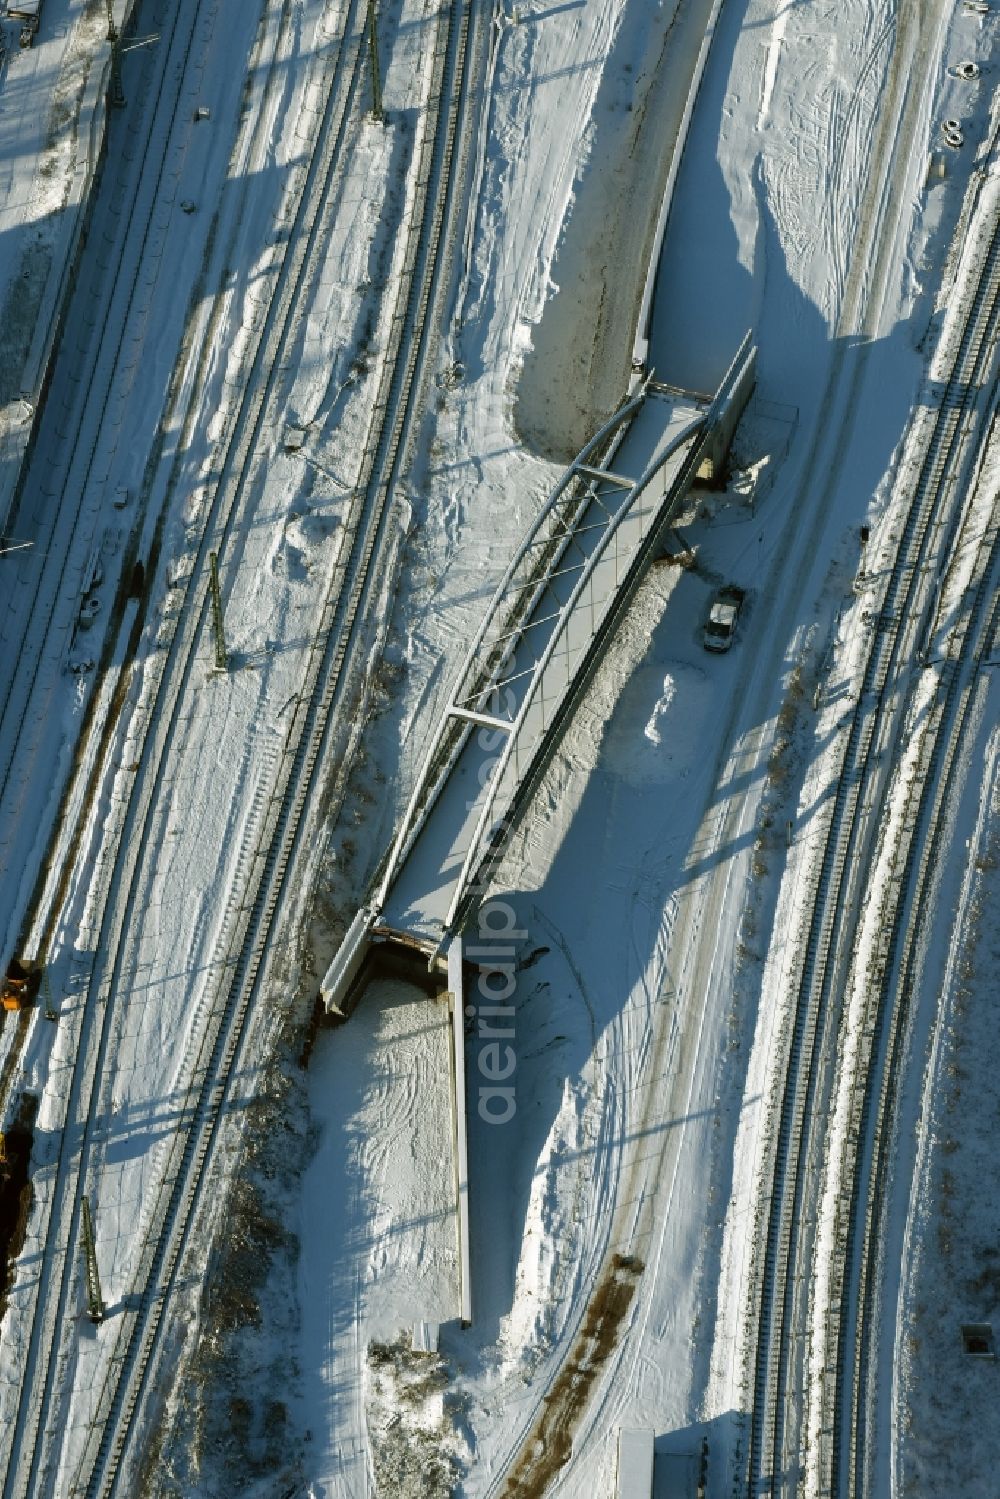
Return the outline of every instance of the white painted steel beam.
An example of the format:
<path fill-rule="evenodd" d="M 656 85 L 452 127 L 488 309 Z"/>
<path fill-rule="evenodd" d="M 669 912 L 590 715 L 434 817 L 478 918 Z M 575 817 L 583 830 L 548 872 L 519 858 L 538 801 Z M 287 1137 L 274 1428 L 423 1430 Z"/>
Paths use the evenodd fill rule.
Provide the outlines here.
<path fill-rule="evenodd" d="M 576 472 L 591 479 L 609 483 L 627 491 L 632 490 L 636 481 L 632 479 L 602 468 L 592 467 L 586 464 L 578 463 L 573 466 Z"/>
<path fill-rule="evenodd" d="M 446 709 L 448 716 L 484 727 L 510 733 L 514 726 L 512 720 L 506 720 L 487 714 L 452 704 Z"/>

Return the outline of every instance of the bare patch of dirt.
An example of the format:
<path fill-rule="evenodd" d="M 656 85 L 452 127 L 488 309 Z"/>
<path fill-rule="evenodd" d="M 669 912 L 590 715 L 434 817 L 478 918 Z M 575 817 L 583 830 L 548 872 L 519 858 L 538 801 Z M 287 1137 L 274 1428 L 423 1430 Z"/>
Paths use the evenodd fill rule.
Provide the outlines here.
<path fill-rule="evenodd" d="M 571 1455 L 573 1430 L 584 1411 L 606 1361 L 618 1341 L 620 1328 L 629 1310 L 644 1264 L 635 1258 L 616 1255 L 592 1299 L 582 1329 L 545 1402 L 544 1410 L 534 1425 L 509 1476 L 502 1499 L 539 1499 Z"/>

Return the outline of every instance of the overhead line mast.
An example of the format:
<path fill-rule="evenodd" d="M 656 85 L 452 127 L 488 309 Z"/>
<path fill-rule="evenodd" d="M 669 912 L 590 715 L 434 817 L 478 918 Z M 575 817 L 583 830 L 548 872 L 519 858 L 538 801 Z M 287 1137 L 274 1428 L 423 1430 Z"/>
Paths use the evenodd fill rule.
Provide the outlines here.
<path fill-rule="evenodd" d="M 124 94 L 121 73 L 121 56 L 120 37 L 113 17 L 112 0 L 106 0 L 108 17 L 108 39 L 111 44 L 110 104 L 117 108 L 124 107 L 126 102 Z"/>
<path fill-rule="evenodd" d="M 379 66 L 375 0 L 368 0 L 367 12 L 369 37 L 369 51 L 372 79 L 372 118 L 380 123 L 383 119 L 382 97 Z"/>

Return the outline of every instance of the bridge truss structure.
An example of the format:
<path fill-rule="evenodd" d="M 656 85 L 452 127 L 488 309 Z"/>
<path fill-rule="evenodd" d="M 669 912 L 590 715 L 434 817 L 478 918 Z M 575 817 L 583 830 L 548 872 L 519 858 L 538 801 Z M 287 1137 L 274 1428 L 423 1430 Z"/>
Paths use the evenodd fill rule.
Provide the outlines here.
<path fill-rule="evenodd" d="M 431 965 L 469 920 L 578 702 L 697 475 L 717 472 L 754 383 L 756 350 L 747 336 L 714 398 L 696 397 L 645 377 L 565 471 L 509 563 L 457 675 L 432 736 L 408 804 L 367 904 L 359 911 L 322 985 L 327 1006 L 340 1009 L 354 987 L 371 944 L 393 943 L 424 953 Z"/>

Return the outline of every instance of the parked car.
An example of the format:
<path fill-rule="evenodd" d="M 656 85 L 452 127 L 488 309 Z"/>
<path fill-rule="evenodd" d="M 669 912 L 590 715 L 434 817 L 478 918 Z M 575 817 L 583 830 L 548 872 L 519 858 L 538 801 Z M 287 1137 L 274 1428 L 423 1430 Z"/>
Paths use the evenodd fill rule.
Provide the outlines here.
<path fill-rule="evenodd" d="M 732 585 L 726 585 L 719 590 L 712 604 L 703 634 L 703 643 L 706 650 L 720 654 L 729 650 L 734 640 L 738 618 L 745 598 L 745 591 Z"/>

